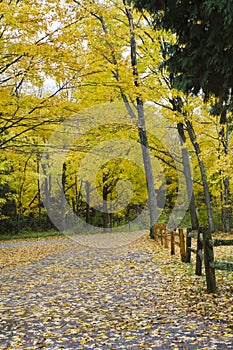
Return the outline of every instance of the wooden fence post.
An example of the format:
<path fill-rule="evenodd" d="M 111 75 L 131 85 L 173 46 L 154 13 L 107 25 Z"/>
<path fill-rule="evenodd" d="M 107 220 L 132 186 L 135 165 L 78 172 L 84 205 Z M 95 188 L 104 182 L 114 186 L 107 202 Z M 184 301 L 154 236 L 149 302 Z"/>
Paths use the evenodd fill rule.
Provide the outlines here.
<path fill-rule="evenodd" d="M 192 238 L 190 236 L 189 238 L 189 233 L 193 232 L 192 231 L 192 228 L 187 228 L 186 235 L 186 258 L 185 262 L 188 263 L 190 263 L 191 259 L 191 242 Z"/>
<path fill-rule="evenodd" d="M 179 228 L 179 233 L 180 247 L 181 261 L 184 262 L 186 261 L 185 243 L 184 237 L 184 233 L 182 228 Z"/>
<path fill-rule="evenodd" d="M 174 229 L 171 228 L 170 230 L 171 242 L 171 255 L 175 255 L 175 234 Z"/>
<path fill-rule="evenodd" d="M 202 274 L 202 266 L 203 256 L 202 252 L 203 246 L 202 240 L 203 242 L 203 233 L 202 233 L 205 228 L 203 227 L 199 227 L 198 231 L 197 244 L 196 261 L 196 267 L 195 274 L 199 276 L 203 275 Z"/>
<path fill-rule="evenodd" d="M 205 270 L 207 286 L 207 292 L 210 293 L 216 293 L 217 289 L 216 284 L 215 272 L 214 265 L 214 257 L 213 246 L 211 242 L 211 233 L 208 227 L 203 229 L 203 233 L 204 253 L 204 258 Z"/>
<path fill-rule="evenodd" d="M 164 224 L 164 245 L 166 250 L 168 247 L 168 237 L 167 226 L 168 225 Z"/>

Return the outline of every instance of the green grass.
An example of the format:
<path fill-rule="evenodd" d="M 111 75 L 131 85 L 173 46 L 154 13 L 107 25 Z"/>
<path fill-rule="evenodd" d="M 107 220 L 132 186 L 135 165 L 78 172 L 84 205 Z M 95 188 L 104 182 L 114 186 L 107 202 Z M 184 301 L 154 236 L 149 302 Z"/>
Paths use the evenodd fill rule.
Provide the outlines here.
<path fill-rule="evenodd" d="M 64 235 L 59 231 L 53 230 L 51 230 L 49 231 L 40 232 L 34 231 L 36 232 L 28 231 L 22 232 L 18 234 L 0 234 L 0 241 L 13 240 L 19 239 L 36 238 L 56 237 Z"/>

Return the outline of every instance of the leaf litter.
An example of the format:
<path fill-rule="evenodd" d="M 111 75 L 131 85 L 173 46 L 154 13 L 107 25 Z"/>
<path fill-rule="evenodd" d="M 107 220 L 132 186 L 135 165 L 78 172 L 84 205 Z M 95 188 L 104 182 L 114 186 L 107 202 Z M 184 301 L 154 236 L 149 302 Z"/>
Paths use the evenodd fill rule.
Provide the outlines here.
<path fill-rule="evenodd" d="M 126 349 L 174 349 L 233 349 L 233 302 L 232 274 L 225 272 L 217 272 L 218 293 L 214 295 L 206 294 L 205 276 L 194 276 L 194 263 L 188 264 L 181 263 L 178 255 L 171 258 L 168 250 L 163 250 L 145 234 L 131 242 L 126 239 L 126 243 L 120 246 L 101 249 L 97 247 L 82 244 L 73 241 L 61 243 L 51 242 L 47 245 L 33 245 L 29 247 L 12 247 L 0 251 L 0 262 L 6 254 L 16 260 L 14 265 L 7 264 L 1 270 L 0 323 L 0 349 L 31 349 L 99 349 L 103 350 Z M 111 234 L 106 234 L 106 241 Z M 94 241 L 94 236 L 90 238 Z"/>

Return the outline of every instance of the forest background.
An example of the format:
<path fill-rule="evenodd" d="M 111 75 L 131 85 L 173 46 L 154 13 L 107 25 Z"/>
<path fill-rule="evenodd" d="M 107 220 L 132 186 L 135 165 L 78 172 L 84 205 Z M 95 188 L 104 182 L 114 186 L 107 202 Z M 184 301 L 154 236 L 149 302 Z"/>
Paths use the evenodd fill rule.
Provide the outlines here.
<path fill-rule="evenodd" d="M 210 226 L 212 231 L 221 229 L 228 232 L 232 224 L 231 211 L 232 189 L 232 110 L 225 101 L 211 93 L 206 100 L 204 92 L 182 92 L 176 88 L 175 75 L 169 71 L 165 63 L 172 54 L 171 48 L 177 41 L 176 35 L 169 30 L 154 27 L 154 18 L 148 12 L 138 12 L 130 1 L 121 0 L 117 1 L 17 1 L 1 1 L 0 73 L 1 77 L 0 94 L 0 145 L 1 149 L 0 182 L 0 232 L 13 234 L 25 230 L 50 230 L 53 225 L 44 206 L 43 192 L 49 197 L 49 207 L 56 201 L 63 207 L 64 197 L 56 198 L 54 192 L 53 170 L 57 166 L 53 162 L 55 152 L 62 152 L 66 146 L 68 134 L 66 130 L 62 134 L 62 147 L 54 149 L 48 141 L 60 125 L 75 115 L 77 123 L 77 139 L 68 152 L 60 170 L 61 187 L 73 212 L 90 225 L 106 230 L 124 226 L 128 227 L 148 205 L 148 177 L 136 161 L 142 157 L 137 148 L 142 143 L 140 130 L 147 130 L 148 146 L 152 162 L 154 186 L 159 213 L 159 221 L 168 223 L 181 191 L 190 201 L 190 210 L 178 220 L 184 226 L 200 224 Z M 109 149 L 105 141 L 128 139 L 127 157 L 120 146 Z M 100 167 L 94 156 L 84 167 L 83 162 L 98 144 L 101 151 L 103 161 Z M 144 112 L 146 124 L 140 129 L 139 107 Z M 179 173 L 185 174 L 187 191 L 179 182 Z M 97 172 L 91 181 L 88 177 L 88 172 L 97 167 Z M 142 228 L 144 221 L 130 226 L 134 230 Z M 102 122 L 92 123 L 101 114 Z M 125 206 L 127 193 L 132 200 Z M 116 186 L 120 180 L 122 185 L 120 189 Z M 105 154 L 113 154 L 110 160 Z M 66 213 L 61 213 L 66 221 Z M 175 146 L 179 142 L 180 150 Z"/>

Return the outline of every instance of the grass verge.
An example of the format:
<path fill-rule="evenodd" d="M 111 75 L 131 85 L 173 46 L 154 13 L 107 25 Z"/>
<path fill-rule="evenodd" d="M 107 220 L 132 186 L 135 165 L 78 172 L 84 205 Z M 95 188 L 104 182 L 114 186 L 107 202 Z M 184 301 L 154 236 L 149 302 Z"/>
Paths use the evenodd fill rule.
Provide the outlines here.
<path fill-rule="evenodd" d="M 33 232 L 34 231 L 28 231 L 22 232 L 18 234 L 3 234 L 5 233 L 0 234 L 0 241 L 16 240 L 25 239 L 35 239 L 40 238 L 55 237 L 64 236 L 60 231 L 52 230 L 48 231 L 43 231 L 41 232 L 37 231 Z"/>

